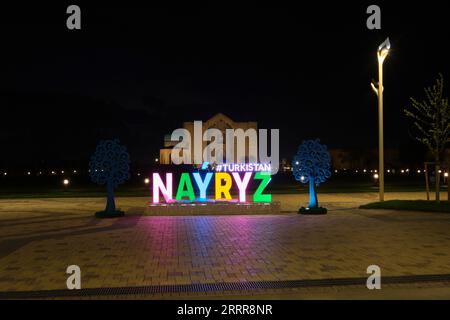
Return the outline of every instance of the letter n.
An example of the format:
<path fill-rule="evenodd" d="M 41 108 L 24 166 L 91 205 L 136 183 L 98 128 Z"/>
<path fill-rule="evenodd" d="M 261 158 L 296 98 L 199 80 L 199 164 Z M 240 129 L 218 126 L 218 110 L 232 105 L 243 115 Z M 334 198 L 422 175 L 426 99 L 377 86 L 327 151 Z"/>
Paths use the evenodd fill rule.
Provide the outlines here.
<path fill-rule="evenodd" d="M 172 173 L 166 173 L 166 187 L 164 184 L 159 174 L 157 173 L 153 173 L 153 203 L 157 204 L 158 203 L 160 202 L 159 196 L 159 192 L 160 190 L 165 200 L 165 202 L 169 202 L 172 201 L 173 197 L 172 187 L 173 183 L 173 178 Z"/>

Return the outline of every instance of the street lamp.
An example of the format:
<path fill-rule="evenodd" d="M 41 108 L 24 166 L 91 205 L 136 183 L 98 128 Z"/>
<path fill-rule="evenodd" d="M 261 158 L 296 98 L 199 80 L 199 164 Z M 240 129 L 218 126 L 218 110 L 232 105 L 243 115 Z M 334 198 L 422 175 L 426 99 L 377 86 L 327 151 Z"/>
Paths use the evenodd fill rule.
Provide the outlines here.
<path fill-rule="evenodd" d="M 377 85 L 372 82 L 371 85 L 372 88 L 378 97 L 379 129 L 379 198 L 380 202 L 384 201 L 384 153 L 383 120 L 383 89 L 384 91 L 383 82 L 383 63 L 389 52 L 390 48 L 390 42 L 388 37 L 378 48 L 377 52 L 379 80 Z"/>

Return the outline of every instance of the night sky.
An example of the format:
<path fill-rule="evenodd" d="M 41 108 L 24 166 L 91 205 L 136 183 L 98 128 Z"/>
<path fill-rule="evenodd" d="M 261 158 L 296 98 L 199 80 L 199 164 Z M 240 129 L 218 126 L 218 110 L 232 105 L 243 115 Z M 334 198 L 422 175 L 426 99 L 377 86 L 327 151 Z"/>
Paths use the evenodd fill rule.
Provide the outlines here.
<path fill-rule="evenodd" d="M 158 156 L 164 135 L 181 126 L 183 121 L 206 120 L 219 111 L 238 121 L 257 121 L 260 128 L 280 128 L 281 157 L 291 158 L 298 144 L 304 139 L 318 137 L 330 147 L 372 148 L 377 146 L 377 99 L 370 87 L 371 78 L 377 79 L 376 47 L 389 35 L 393 48 L 385 63 L 385 146 L 410 151 L 416 148 L 408 132 L 409 124 L 403 113 L 410 96 L 423 97 L 423 86 L 431 84 L 441 71 L 449 84 L 449 59 L 450 55 L 448 17 L 444 1 L 411 2 L 395 1 L 396 7 L 378 2 L 382 10 L 382 29 L 374 32 L 366 28 L 366 9 L 370 2 L 341 1 L 337 4 L 320 3 L 287 7 L 243 7 L 237 3 L 221 2 L 219 7 L 151 7 L 127 1 L 128 7 L 99 2 L 98 6 L 78 2 L 82 11 L 82 31 L 71 31 L 66 28 L 66 8 L 70 3 L 55 4 L 51 7 L 37 4 L 14 7 L 3 6 L 0 13 L 1 43 L 0 90 L 1 123 L 0 132 L 1 154 L 0 167 L 33 167 L 57 165 L 86 165 L 98 140 L 102 138 L 118 138 L 129 147 L 132 162 L 144 164 Z"/>

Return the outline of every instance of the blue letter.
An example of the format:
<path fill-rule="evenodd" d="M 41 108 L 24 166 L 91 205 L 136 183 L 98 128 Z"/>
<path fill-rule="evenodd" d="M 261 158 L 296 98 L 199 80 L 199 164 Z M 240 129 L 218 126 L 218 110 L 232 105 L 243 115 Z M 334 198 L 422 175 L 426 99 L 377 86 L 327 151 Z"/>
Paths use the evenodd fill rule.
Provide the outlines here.
<path fill-rule="evenodd" d="M 200 193 L 199 197 L 201 201 L 206 199 L 206 192 L 209 185 L 213 176 L 213 173 L 207 173 L 204 180 L 203 181 L 200 175 L 200 174 L 201 173 L 195 172 L 193 175 L 199 189 Z"/>

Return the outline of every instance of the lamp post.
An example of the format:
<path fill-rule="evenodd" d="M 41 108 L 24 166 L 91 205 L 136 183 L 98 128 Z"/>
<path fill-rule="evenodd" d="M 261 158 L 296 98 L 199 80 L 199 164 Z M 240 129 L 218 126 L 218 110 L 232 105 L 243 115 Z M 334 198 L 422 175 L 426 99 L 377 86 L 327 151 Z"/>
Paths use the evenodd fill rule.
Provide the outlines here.
<path fill-rule="evenodd" d="M 378 64 L 378 68 L 379 78 L 377 87 L 373 82 L 371 84 L 372 88 L 378 97 L 379 129 L 379 198 L 380 202 L 384 201 L 384 143 L 383 120 L 383 89 L 384 91 L 383 82 L 383 63 L 389 52 L 390 48 L 390 42 L 388 37 L 378 48 L 377 52 Z"/>

